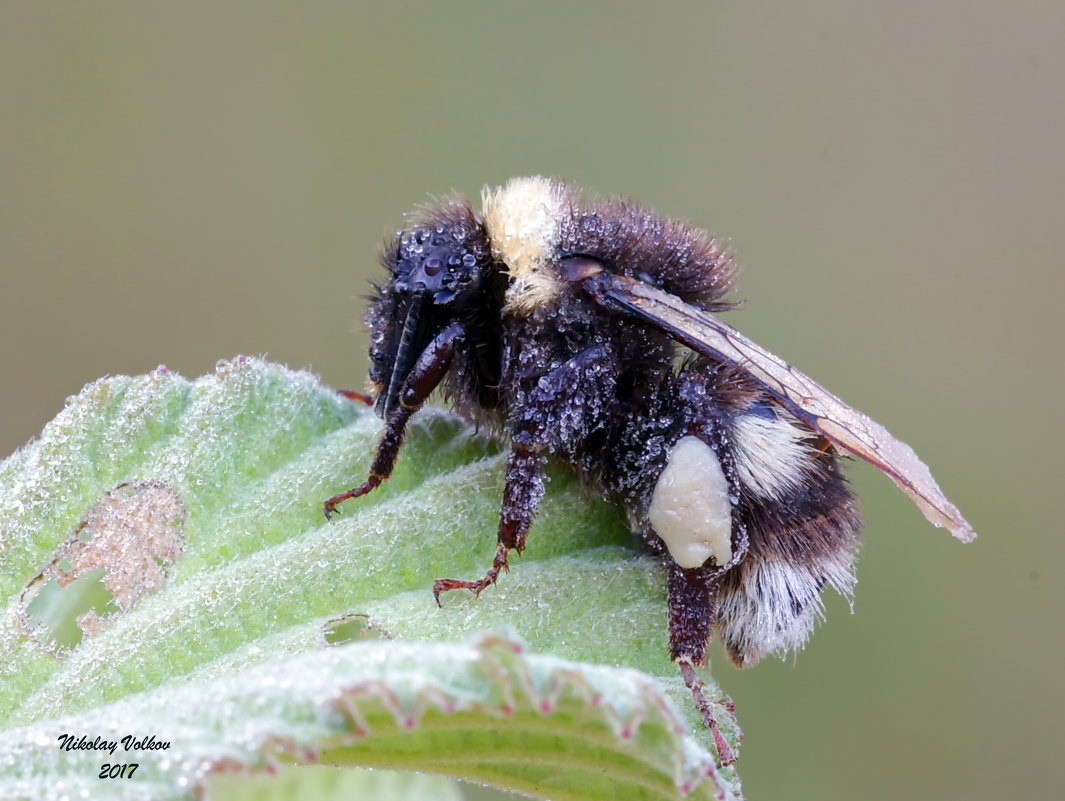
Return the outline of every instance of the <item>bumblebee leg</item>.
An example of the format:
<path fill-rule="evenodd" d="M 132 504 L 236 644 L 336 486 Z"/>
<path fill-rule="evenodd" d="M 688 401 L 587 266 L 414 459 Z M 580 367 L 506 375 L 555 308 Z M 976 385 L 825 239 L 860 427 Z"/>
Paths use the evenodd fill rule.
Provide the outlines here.
<path fill-rule="evenodd" d="M 373 396 L 353 390 L 345 389 L 339 389 L 335 392 L 342 397 L 355 402 L 361 403 L 367 406 L 373 406 L 375 401 Z"/>
<path fill-rule="evenodd" d="M 433 593 L 439 603 L 440 593 L 455 589 L 469 589 L 477 595 L 496 582 L 501 572 L 508 571 L 508 555 L 511 548 L 521 554 L 528 531 L 535 517 L 544 493 L 544 458 L 540 453 L 549 450 L 564 452 L 600 424 L 599 415 L 606 405 L 602 398 L 612 393 L 614 386 L 602 377 L 612 373 L 606 367 L 613 363 L 613 355 L 606 345 L 597 345 L 586 349 L 549 372 L 521 397 L 512 415 L 516 422 L 511 437 L 515 445 L 507 464 L 496 551 L 491 568 L 477 581 L 441 579 L 434 582 Z"/>
<path fill-rule="evenodd" d="M 456 589 L 469 589 L 476 595 L 497 581 L 500 573 L 508 571 L 508 553 L 512 549 L 522 553 L 526 536 L 537 511 L 544 492 L 544 474 L 543 457 L 533 451 L 517 448 L 509 456 L 500 520 L 497 549 L 491 567 L 481 579 L 474 581 L 451 579 L 439 579 L 434 582 L 433 593 L 439 606 L 441 593 Z"/>
<path fill-rule="evenodd" d="M 704 723 L 711 732 L 722 764 L 727 765 L 736 760 L 735 754 L 722 735 L 703 691 L 703 683 L 694 668 L 705 664 L 721 572 L 716 567 L 685 569 L 670 562 L 667 588 L 671 660 L 679 666 L 686 685 L 690 691 Z"/>
<path fill-rule="evenodd" d="M 372 491 L 390 476 L 395 465 L 404 436 L 406 424 L 444 377 L 451 364 L 455 347 L 464 338 L 465 330 L 461 323 L 456 322 L 445 327 L 420 355 L 414 366 L 404 380 L 399 396 L 399 404 L 387 414 L 386 429 L 377 447 L 367 480 L 359 486 L 331 497 L 324 505 L 325 516 L 328 521 L 342 501 L 360 497 Z"/>
<path fill-rule="evenodd" d="M 416 409 L 400 406 L 387 420 L 385 432 L 378 444 L 370 469 L 369 477 L 359 486 L 333 496 L 324 503 L 324 512 L 326 519 L 330 519 L 340 503 L 347 500 L 360 497 L 372 491 L 390 476 L 398 456 L 407 423 Z"/>
<path fill-rule="evenodd" d="M 705 665 L 719 583 L 720 570 L 715 566 L 691 568 L 681 568 L 670 559 L 667 589 L 670 641 L 670 657 L 675 662 L 684 659 L 697 666 Z"/>
<path fill-rule="evenodd" d="M 686 685 L 692 693 L 693 699 L 701 715 L 703 723 L 710 731 L 713 738 L 720 762 L 724 766 L 733 763 L 737 757 L 735 753 L 723 736 L 703 692 L 704 685 L 702 681 L 697 675 L 691 662 L 685 659 L 677 661 Z"/>

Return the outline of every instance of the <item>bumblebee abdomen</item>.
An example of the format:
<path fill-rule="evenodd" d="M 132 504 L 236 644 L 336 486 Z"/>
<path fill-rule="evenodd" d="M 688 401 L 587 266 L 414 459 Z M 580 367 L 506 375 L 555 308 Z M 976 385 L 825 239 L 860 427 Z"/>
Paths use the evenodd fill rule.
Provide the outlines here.
<path fill-rule="evenodd" d="M 602 457 L 589 457 L 589 468 L 626 509 L 630 523 L 656 551 L 669 556 L 678 567 L 719 578 L 716 627 L 731 658 L 739 665 L 753 664 L 767 654 L 800 648 L 822 612 L 821 591 L 826 583 L 844 595 L 851 593 L 860 526 L 856 505 L 839 468 L 837 455 L 733 366 L 698 358 L 660 381 L 638 413 L 630 409 L 604 449 Z M 726 525 L 731 536 L 726 547 L 720 531 Z M 672 490 L 679 479 L 684 485 L 684 494 Z M 719 502 L 723 491 L 728 493 L 728 508 Z"/>

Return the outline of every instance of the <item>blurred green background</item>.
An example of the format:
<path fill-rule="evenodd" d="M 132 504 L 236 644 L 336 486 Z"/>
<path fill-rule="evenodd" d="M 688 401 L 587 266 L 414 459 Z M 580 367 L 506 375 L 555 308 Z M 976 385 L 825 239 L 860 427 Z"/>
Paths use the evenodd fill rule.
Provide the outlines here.
<path fill-rule="evenodd" d="M 834 598 L 825 624 L 799 659 L 735 672 L 715 648 L 717 678 L 733 695 L 747 736 L 739 765 L 749 799 L 1042 799 L 1060 796 L 1065 738 L 1064 581 L 1053 572 L 1065 559 L 1058 503 L 1062 473 L 1062 274 L 1065 6 L 1059 3 L 819 2 L 796 4 L 465 4 L 4 2 L 0 10 L 0 456 L 26 442 L 85 382 L 107 373 L 143 373 L 162 363 L 191 377 L 240 352 L 312 368 L 334 386 L 362 386 L 367 339 L 357 322 L 379 243 L 415 203 L 452 188 L 471 194 L 516 174 L 555 174 L 606 193 L 622 193 L 732 239 L 743 269 L 738 294 L 749 302 L 729 320 L 913 444 L 981 536 L 967 547 L 928 525 L 891 483 L 863 464 L 851 469 L 868 520 L 855 613 Z"/>

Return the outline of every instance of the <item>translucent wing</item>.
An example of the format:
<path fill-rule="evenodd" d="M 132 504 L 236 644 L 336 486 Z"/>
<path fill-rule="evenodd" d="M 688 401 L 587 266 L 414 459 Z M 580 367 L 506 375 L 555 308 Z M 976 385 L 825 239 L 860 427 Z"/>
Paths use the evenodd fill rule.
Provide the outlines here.
<path fill-rule="evenodd" d="M 916 504 L 931 523 L 949 530 L 959 540 L 970 541 L 977 535 L 958 510 L 943 494 L 927 467 L 909 446 L 895 438 L 882 426 L 848 405 L 814 381 L 710 314 L 648 284 L 603 270 L 581 276 L 596 300 L 605 306 L 636 315 L 696 352 L 725 359 L 741 367 L 762 384 L 805 424 L 845 450 L 873 464 L 889 476 Z"/>

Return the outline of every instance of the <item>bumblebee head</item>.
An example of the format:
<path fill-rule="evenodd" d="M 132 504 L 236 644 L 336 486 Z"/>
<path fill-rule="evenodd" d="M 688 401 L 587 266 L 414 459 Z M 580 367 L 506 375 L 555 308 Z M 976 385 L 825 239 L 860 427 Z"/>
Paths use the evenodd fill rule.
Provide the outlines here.
<path fill-rule="evenodd" d="M 484 230 L 468 206 L 448 205 L 435 211 L 435 217 L 398 233 L 385 248 L 382 260 L 390 276 L 367 314 L 366 322 L 371 331 L 371 380 L 378 392 L 376 412 L 385 418 L 396 408 L 403 383 L 420 356 L 443 328 L 453 321 L 467 318 L 476 311 L 489 280 L 492 260 Z"/>

